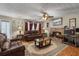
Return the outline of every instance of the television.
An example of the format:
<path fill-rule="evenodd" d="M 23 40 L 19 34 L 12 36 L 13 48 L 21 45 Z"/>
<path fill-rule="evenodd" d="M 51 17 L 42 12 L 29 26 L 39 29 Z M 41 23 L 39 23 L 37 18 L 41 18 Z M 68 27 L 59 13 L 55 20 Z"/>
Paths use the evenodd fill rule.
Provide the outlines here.
<path fill-rule="evenodd" d="M 76 28 L 76 32 L 79 32 L 79 28 Z"/>

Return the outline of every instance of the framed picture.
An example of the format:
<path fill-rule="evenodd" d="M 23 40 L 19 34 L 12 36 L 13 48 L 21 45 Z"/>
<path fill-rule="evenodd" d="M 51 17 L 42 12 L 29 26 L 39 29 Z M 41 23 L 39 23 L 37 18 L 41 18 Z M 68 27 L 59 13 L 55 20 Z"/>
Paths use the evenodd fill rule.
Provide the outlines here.
<path fill-rule="evenodd" d="M 62 25 L 62 20 L 64 19 L 60 18 L 56 18 L 58 19 L 53 20 L 53 26 L 57 26 Z"/>
<path fill-rule="evenodd" d="M 76 18 L 71 18 L 73 19 L 69 19 L 69 28 L 72 29 L 74 28 L 72 27 L 76 27 Z"/>

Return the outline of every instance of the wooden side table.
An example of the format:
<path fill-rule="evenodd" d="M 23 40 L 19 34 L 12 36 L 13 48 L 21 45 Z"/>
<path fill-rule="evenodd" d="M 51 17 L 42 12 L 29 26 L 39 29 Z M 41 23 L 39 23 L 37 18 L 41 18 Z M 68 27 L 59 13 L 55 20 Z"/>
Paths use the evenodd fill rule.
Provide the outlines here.
<path fill-rule="evenodd" d="M 9 41 L 14 42 L 21 42 L 22 38 L 23 40 L 23 35 L 17 35 L 16 38 L 13 38 Z"/>
<path fill-rule="evenodd" d="M 22 40 L 24 36 L 25 35 L 17 35 L 17 37 L 16 38 L 20 40 Z"/>

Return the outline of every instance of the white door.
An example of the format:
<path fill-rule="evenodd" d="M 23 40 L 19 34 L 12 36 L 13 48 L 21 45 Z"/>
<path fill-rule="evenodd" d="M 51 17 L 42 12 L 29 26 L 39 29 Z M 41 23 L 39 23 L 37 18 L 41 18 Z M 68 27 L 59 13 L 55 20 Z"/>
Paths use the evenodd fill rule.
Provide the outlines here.
<path fill-rule="evenodd" d="M 3 33 L 7 35 L 7 38 L 10 38 L 10 32 L 11 34 L 10 27 L 10 22 L 2 21 L 1 22 L 1 33 Z"/>

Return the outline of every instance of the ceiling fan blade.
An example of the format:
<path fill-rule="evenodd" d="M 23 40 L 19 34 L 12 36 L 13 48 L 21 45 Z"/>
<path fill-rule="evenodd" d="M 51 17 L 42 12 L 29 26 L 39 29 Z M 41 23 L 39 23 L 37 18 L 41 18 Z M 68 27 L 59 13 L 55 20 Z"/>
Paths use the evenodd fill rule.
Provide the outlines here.
<path fill-rule="evenodd" d="M 53 18 L 55 16 L 48 16 L 48 18 Z"/>
<path fill-rule="evenodd" d="M 41 10 L 40 13 L 42 13 L 41 19 L 49 20 L 47 19 L 52 18 L 55 16 L 50 16 L 48 13 L 43 10 Z"/>

